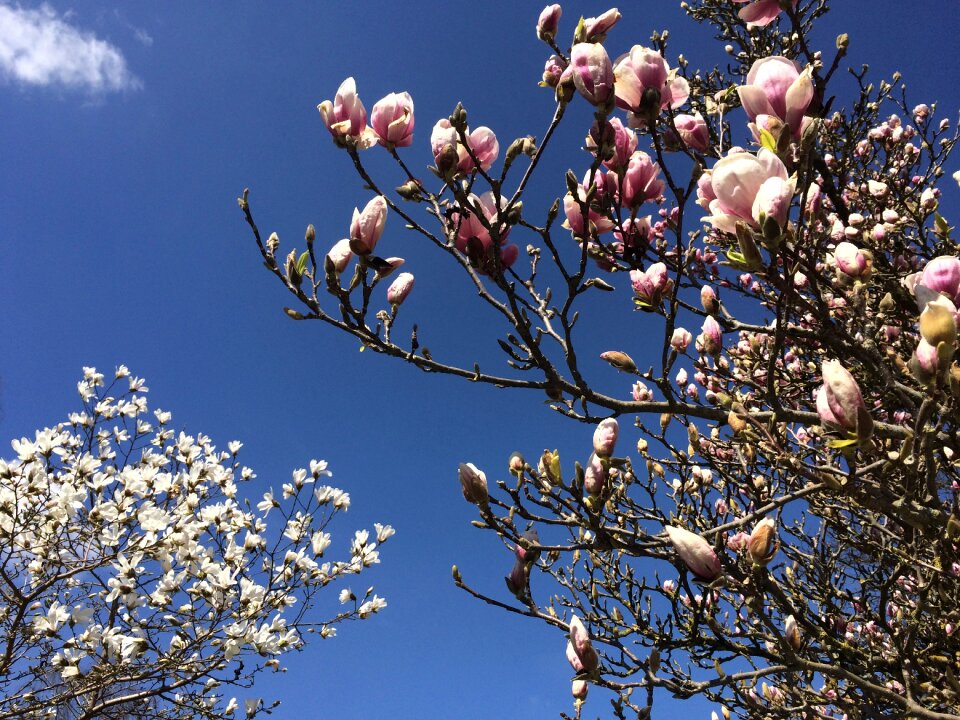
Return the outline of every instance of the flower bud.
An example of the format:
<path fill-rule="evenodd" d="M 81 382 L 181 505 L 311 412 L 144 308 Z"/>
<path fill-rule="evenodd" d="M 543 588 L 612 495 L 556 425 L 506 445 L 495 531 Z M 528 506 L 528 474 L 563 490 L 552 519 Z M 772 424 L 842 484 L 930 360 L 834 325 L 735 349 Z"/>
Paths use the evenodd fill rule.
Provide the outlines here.
<path fill-rule="evenodd" d="M 371 112 L 371 125 L 381 144 L 388 148 L 410 146 L 413 140 L 414 118 L 414 108 L 412 99 L 408 92 L 402 93 L 391 93 L 383 98 L 374 105 Z"/>
<path fill-rule="evenodd" d="M 719 310 L 719 301 L 716 292 L 712 286 L 706 285 L 701 288 L 700 296 L 702 308 L 710 315 L 715 315 Z"/>
<path fill-rule="evenodd" d="M 859 387 L 851 374 L 837 360 L 826 360 L 822 366 L 824 384 L 818 391 L 816 399 L 817 412 L 823 422 L 857 434 L 859 440 L 866 440 L 872 433 L 872 420 L 866 409 Z"/>
<path fill-rule="evenodd" d="M 698 339 L 698 348 L 701 352 L 715 357 L 719 355 L 722 349 L 722 331 L 718 323 L 712 316 L 708 316 L 704 321 L 702 328 L 702 332 Z"/>
<path fill-rule="evenodd" d="M 557 450 L 551 451 L 545 449 L 538 463 L 538 470 L 542 478 L 550 485 L 559 485 L 562 481 L 562 477 L 559 452 Z"/>
<path fill-rule="evenodd" d="M 701 536 L 683 528 L 672 526 L 666 526 L 665 530 L 675 550 L 687 567 L 699 577 L 706 580 L 713 580 L 718 577 L 722 570 L 722 566 L 720 561 L 710 544 Z"/>
<path fill-rule="evenodd" d="M 617 8 L 611 8 L 598 17 L 594 17 L 582 19 L 580 25 L 577 29 L 577 41 L 596 43 L 602 42 L 610 30 L 620 19 L 621 15 Z"/>
<path fill-rule="evenodd" d="M 631 373 L 635 373 L 637 369 L 635 364 L 631 357 L 625 353 L 620 351 L 607 351 L 600 354 L 600 359 L 607 361 L 611 365 L 615 368 L 621 371 Z"/>
<path fill-rule="evenodd" d="M 574 615 L 571 619 L 569 626 L 569 643 L 567 656 L 576 671 L 591 673 L 599 667 L 599 656 L 593 647 L 589 633 L 578 616 Z M 571 658 L 571 649 L 574 656 L 579 663 L 579 669 Z"/>
<path fill-rule="evenodd" d="M 462 488 L 463 496 L 469 502 L 481 506 L 485 506 L 488 502 L 489 498 L 487 482 L 485 474 L 481 471 L 472 463 L 461 463 L 458 469 L 458 473 Z"/>
<path fill-rule="evenodd" d="M 587 698 L 589 686 L 586 680 L 580 679 L 573 679 L 571 686 L 571 692 L 576 701 L 583 701 Z"/>
<path fill-rule="evenodd" d="M 559 20 L 562 14 L 562 7 L 558 4 L 553 4 L 545 7 L 539 16 L 536 29 L 538 38 L 543 41 L 551 44 L 555 39 L 558 28 Z"/>
<path fill-rule="evenodd" d="M 410 273 L 403 272 L 399 275 L 390 286 L 387 291 L 387 299 L 391 306 L 395 308 L 402 304 L 413 288 L 414 284 L 414 276 Z"/>
<path fill-rule="evenodd" d="M 630 277 L 635 296 L 635 301 L 642 307 L 657 307 L 662 301 L 663 296 L 671 291 L 673 287 L 673 282 L 664 263 L 660 262 L 651 265 L 646 271 L 630 270 Z"/>
<path fill-rule="evenodd" d="M 540 550 L 529 547 L 539 545 L 539 537 L 535 528 L 532 528 L 521 534 L 521 542 L 516 545 L 515 550 L 515 555 L 518 560 L 527 563 L 534 563 L 539 558 Z"/>
<path fill-rule="evenodd" d="M 849 242 L 844 241 L 837 244 L 834 253 L 834 259 L 838 270 L 851 279 L 867 279 L 872 272 L 873 258 L 871 251 L 861 249 Z"/>
<path fill-rule="evenodd" d="M 957 332 L 955 316 L 942 297 L 927 303 L 919 319 L 919 327 L 922 338 L 935 348 L 939 343 L 943 342 L 952 347 L 957 345 Z"/>
<path fill-rule="evenodd" d="M 794 616 L 790 615 L 785 619 L 784 628 L 784 638 L 791 647 L 796 651 L 800 649 L 802 642 L 802 638 Z"/>
<path fill-rule="evenodd" d="M 612 64 L 604 47 L 598 43 L 577 43 L 571 50 L 570 66 L 575 87 L 586 100 L 596 106 L 604 106 L 612 96 L 614 87 L 614 78 Z"/>
<path fill-rule="evenodd" d="M 362 212 L 355 207 L 350 229 L 350 250 L 359 255 L 367 255 L 373 252 L 382 234 L 388 210 L 387 202 L 383 197 L 378 195 L 369 201 Z"/>
<path fill-rule="evenodd" d="M 520 477 L 526 468 L 526 464 L 523 455 L 518 452 L 513 452 L 508 461 L 508 466 L 510 473 Z"/>
<path fill-rule="evenodd" d="M 526 602 L 529 598 L 529 592 L 528 585 L 529 573 L 527 564 L 517 558 L 510 572 L 504 579 L 509 591 L 521 602 Z"/>
<path fill-rule="evenodd" d="M 606 480 L 607 472 L 602 459 L 596 453 L 592 453 L 584 472 L 584 490 L 587 495 L 596 497 L 602 494 Z"/>
<path fill-rule="evenodd" d="M 619 431 L 619 426 L 616 418 L 606 418 L 599 423 L 595 430 L 593 438 L 593 447 L 596 454 L 602 457 L 608 457 L 613 454 Z"/>
<path fill-rule="evenodd" d="M 776 531 L 776 522 L 771 518 L 764 518 L 754 529 L 750 535 L 747 544 L 747 548 L 751 559 L 756 566 L 764 567 L 771 561 L 779 546 Z"/>
<path fill-rule="evenodd" d="M 350 249 L 350 240 L 345 238 L 337 242 L 327 254 L 327 258 L 338 273 L 342 273 L 352 258 L 353 254 Z"/>
<path fill-rule="evenodd" d="M 670 345 L 678 352 L 684 352 L 687 348 L 692 340 L 692 336 L 690 332 L 683 328 L 676 328 L 673 333 L 671 338 Z"/>

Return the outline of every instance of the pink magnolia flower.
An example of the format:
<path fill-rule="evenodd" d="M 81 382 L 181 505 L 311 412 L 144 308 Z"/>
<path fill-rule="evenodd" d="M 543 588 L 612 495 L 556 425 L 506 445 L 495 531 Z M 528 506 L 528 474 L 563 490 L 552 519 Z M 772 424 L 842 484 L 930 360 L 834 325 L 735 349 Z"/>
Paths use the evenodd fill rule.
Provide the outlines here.
<path fill-rule="evenodd" d="M 612 64 L 606 51 L 600 43 L 577 43 L 572 47 L 570 65 L 572 69 L 574 83 L 577 89 L 584 98 L 593 105 L 599 106 L 604 105 L 613 92 L 614 81 Z"/>
<path fill-rule="evenodd" d="M 645 126 L 647 114 L 656 114 L 668 107 L 676 108 L 683 104 L 689 96 L 689 86 L 686 80 L 672 72 L 664 58 L 656 51 L 636 44 L 627 54 L 617 59 L 613 67 L 617 106 L 634 114 L 628 119 L 631 125 Z"/>
<path fill-rule="evenodd" d="M 646 271 L 630 270 L 630 278 L 636 298 L 644 305 L 652 307 L 659 305 L 662 300 L 664 294 L 668 293 L 673 287 L 673 281 L 670 277 L 666 266 L 662 261 L 651 265 Z"/>
<path fill-rule="evenodd" d="M 660 197 L 665 183 L 659 179 L 660 167 L 646 152 L 636 151 L 631 156 L 622 181 L 618 182 L 620 202 L 624 208 L 636 209 L 644 202 Z M 612 179 L 617 179 L 617 175 L 611 175 Z"/>
<path fill-rule="evenodd" d="M 956 305 L 960 305 L 960 258 L 952 256 L 941 256 L 930 260 L 924 268 L 919 279 L 919 284 L 934 291 L 943 294 Z"/>
<path fill-rule="evenodd" d="M 925 383 L 932 381 L 935 376 L 939 373 L 939 359 L 937 348 L 931 344 L 926 339 L 921 338 L 914 353 L 909 365 L 912 370 L 919 381 Z"/>
<path fill-rule="evenodd" d="M 702 307 L 707 313 L 713 315 L 719 310 L 719 301 L 716 292 L 712 286 L 705 285 L 701 288 L 700 297 Z"/>
<path fill-rule="evenodd" d="M 588 695 L 589 685 L 586 680 L 580 679 L 574 679 L 571 683 L 571 693 L 575 700 L 584 701 Z"/>
<path fill-rule="evenodd" d="M 593 438 L 593 447 L 596 454 L 602 457 L 608 457 L 612 455 L 619 435 L 619 426 L 616 418 L 606 418 L 599 423 L 595 430 Z"/>
<path fill-rule="evenodd" d="M 649 245 L 651 233 L 651 215 L 634 218 L 629 218 L 622 223 L 622 229 L 615 229 L 613 233 L 618 242 L 622 243 L 625 248 L 636 248 L 641 249 L 645 248 Z"/>
<path fill-rule="evenodd" d="M 391 93 L 380 100 L 374 105 L 371 114 L 371 124 L 381 144 L 387 147 L 406 147 L 411 145 L 413 140 L 414 118 L 414 107 L 412 99 L 408 92 L 402 93 Z"/>
<path fill-rule="evenodd" d="M 737 88 L 741 103 L 751 121 L 757 121 L 759 116 L 772 116 L 789 125 L 794 137 L 799 137 L 803 127 L 803 116 L 813 98 L 814 88 L 809 69 L 799 72 L 793 61 L 781 56 L 772 56 L 755 61 L 749 72 L 746 84 Z"/>
<path fill-rule="evenodd" d="M 342 273 L 352 258 L 353 254 L 350 249 L 350 239 L 345 238 L 337 242 L 326 255 L 338 273 Z"/>
<path fill-rule="evenodd" d="M 617 8 L 611 8 L 599 16 L 584 19 L 582 29 L 584 42 L 601 42 L 605 39 L 606 35 L 621 18 L 621 15 Z"/>
<path fill-rule="evenodd" d="M 781 11 L 780 0 L 734 0 L 734 2 L 741 3 L 751 3 L 739 11 L 738 16 L 747 23 L 748 28 L 757 27 L 764 27 L 772 22 L 778 16 Z M 792 0 L 792 6 L 796 6 L 798 0 Z"/>
<path fill-rule="evenodd" d="M 476 260 L 478 269 L 483 273 L 489 273 L 493 268 L 494 241 L 490 229 L 499 228 L 499 236 L 500 259 L 502 267 L 510 267 L 519 255 L 519 248 L 515 245 L 504 246 L 511 227 L 501 221 L 493 191 L 488 191 L 479 196 L 471 194 L 468 199 L 468 203 L 473 212 L 452 214 L 451 218 L 454 223 L 459 223 L 455 245 L 458 250 L 468 256 L 472 261 Z"/>
<path fill-rule="evenodd" d="M 641 381 L 634 382 L 632 389 L 632 397 L 635 402 L 647 402 L 653 400 L 653 393 L 647 385 Z"/>
<path fill-rule="evenodd" d="M 594 672 L 599 666 L 599 656 L 594 648 L 588 631 L 578 616 L 573 615 L 569 625 L 568 643 L 566 655 L 568 660 L 576 672 Z"/>
<path fill-rule="evenodd" d="M 563 203 L 564 212 L 566 217 L 563 227 L 571 230 L 575 236 L 581 238 L 594 234 L 602 234 L 611 230 L 615 224 L 613 220 L 597 211 L 594 206 L 607 194 L 616 192 L 616 175 L 597 171 L 591 180 L 589 171 L 578 188 L 576 198 L 570 191 L 565 195 Z M 587 192 L 592 183 L 596 188 L 590 203 L 586 203 Z M 581 206 L 585 202 L 588 207 L 588 223 L 584 222 Z"/>
<path fill-rule="evenodd" d="M 435 124 L 431 136 L 431 146 L 437 166 L 442 172 L 447 163 L 453 165 L 450 169 L 459 172 L 468 173 L 477 168 L 466 147 L 460 142 L 456 129 L 452 127 L 448 119 L 442 118 Z M 485 171 L 489 169 L 495 161 L 499 153 L 499 144 L 493 131 L 482 125 L 471 132 L 467 132 L 468 145 L 480 163 L 480 168 Z M 455 166 L 448 158 L 452 151 L 456 151 Z"/>
<path fill-rule="evenodd" d="M 384 264 L 376 268 L 376 272 L 379 279 L 382 280 L 388 277 L 406 262 L 403 258 L 395 257 L 384 258 Z"/>
<path fill-rule="evenodd" d="M 695 115 L 683 114 L 676 115 L 674 119 L 674 126 L 677 134 L 683 145 L 699 152 L 706 152 L 710 146 L 710 139 L 709 132 L 705 120 L 698 111 Z"/>
<path fill-rule="evenodd" d="M 715 356 L 719 354 L 722 349 L 722 331 L 717 321 L 711 316 L 707 316 L 702 326 L 702 332 L 698 339 L 698 350 L 706 354 Z"/>
<path fill-rule="evenodd" d="M 861 249 L 848 241 L 839 242 L 834 251 L 834 259 L 837 269 L 846 276 L 853 279 L 870 277 L 872 267 L 872 255 L 867 251 Z"/>
<path fill-rule="evenodd" d="M 752 208 L 752 218 L 761 229 L 765 229 L 771 222 L 775 224 L 777 234 L 786 227 L 794 193 L 794 180 L 785 180 L 777 176 L 766 179 L 757 191 Z"/>
<path fill-rule="evenodd" d="M 824 383 L 817 392 L 816 401 L 817 412 L 822 422 L 851 431 L 859 431 L 858 427 L 869 422 L 869 416 L 858 385 L 852 375 L 836 360 L 823 361 L 822 372 Z M 869 429 L 864 427 L 864 432 Z"/>
<path fill-rule="evenodd" d="M 703 185 L 698 185 L 706 198 L 711 192 L 714 197 L 709 202 L 710 215 L 704 219 L 723 232 L 736 233 L 736 222 L 744 222 L 755 229 L 760 227 L 754 215 L 754 207 L 761 188 L 768 179 L 775 178 L 784 181 L 769 190 L 783 190 L 784 184 L 789 185 L 786 167 L 776 154 L 762 147 L 757 155 L 741 151 L 733 152 L 717 162 L 710 174 L 709 192 Z M 778 208 L 769 198 L 782 197 L 782 192 L 765 192 L 760 200 L 771 210 L 782 216 L 782 202 Z"/>
<path fill-rule="evenodd" d="M 594 496 L 598 496 L 602 493 L 606 480 L 607 472 L 601 457 L 596 453 L 592 453 L 584 471 L 584 491 L 589 495 Z"/>
<path fill-rule="evenodd" d="M 325 100 L 317 106 L 325 125 L 337 143 L 343 146 L 348 139 L 361 149 L 366 149 L 377 143 L 377 137 L 373 130 L 367 127 L 367 116 L 366 111 L 357 93 L 354 78 L 349 77 L 340 85 L 333 102 Z"/>
<path fill-rule="evenodd" d="M 403 303 L 412 290 L 414 285 L 414 276 L 410 273 L 404 272 L 397 276 L 397 277 L 389 287 L 387 291 L 387 299 L 391 306 L 397 307 Z"/>
<path fill-rule="evenodd" d="M 692 340 L 692 334 L 687 330 L 683 328 L 676 328 L 672 335 L 670 343 L 673 348 L 679 352 L 684 352 L 687 348 Z"/>
<path fill-rule="evenodd" d="M 545 63 L 544 69 L 542 77 L 541 86 L 555 88 L 559 85 L 564 72 L 569 65 L 557 55 L 551 55 Z"/>
<path fill-rule="evenodd" d="M 388 209 L 386 200 L 381 196 L 377 196 L 369 201 L 362 212 L 355 207 L 350 230 L 350 250 L 359 255 L 367 255 L 373 252 L 383 232 Z"/>
<path fill-rule="evenodd" d="M 718 557 L 709 542 L 701 536 L 683 528 L 672 526 L 666 526 L 665 530 L 673 546 L 677 553 L 690 570 L 703 579 L 712 580 L 721 574 L 722 566 Z"/>
<path fill-rule="evenodd" d="M 551 42 L 555 39 L 558 28 L 559 21 L 562 14 L 562 7 L 558 4 L 553 4 L 545 7 L 539 16 L 536 28 L 538 38 L 546 42 Z"/>
<path fill-rule="evenodd" d="M 619 118 L 615 117 L 605 121 L 601 129 L 595 121 L 585 142 L 586 148 L 595 154 L 599 152 L 603 154 L 603 165 L 609 169 L 615 171 L 621 168 L 625 168 L 637 147 L 637 139 L 636 134 L 632 129 L 625 127 Z"/>

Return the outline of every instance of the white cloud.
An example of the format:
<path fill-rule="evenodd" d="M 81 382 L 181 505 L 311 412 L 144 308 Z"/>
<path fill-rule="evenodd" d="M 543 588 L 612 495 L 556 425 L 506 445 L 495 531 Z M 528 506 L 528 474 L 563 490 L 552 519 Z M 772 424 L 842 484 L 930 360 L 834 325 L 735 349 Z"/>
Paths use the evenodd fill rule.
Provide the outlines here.
<path fill-rule="evenodd" d="M 142 86 L 140 80 L 129 71 L 125 58 L 117 47 L 70 24 L 46 3 L 38 9 L 28 9 L 0 4 L 0 75 L 25 85 L 55 86 L 99 92 L 136 89 Z"/>

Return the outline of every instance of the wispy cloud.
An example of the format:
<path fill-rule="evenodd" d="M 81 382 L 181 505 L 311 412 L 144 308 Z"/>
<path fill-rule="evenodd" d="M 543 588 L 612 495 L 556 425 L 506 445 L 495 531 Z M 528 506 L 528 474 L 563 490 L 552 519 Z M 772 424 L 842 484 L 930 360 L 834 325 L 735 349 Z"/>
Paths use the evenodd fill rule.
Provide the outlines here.
<path fill-rule="evenodd" d="M 129 71 L 125 57 L 117 47 L 71 24 L 48 5 L 44 4 L 38 9 L 27 9 L 0 3 L 0 75 L 24 85 L 45 86 L 56 86 L 99 93 L 140 88 L 143 83 Z"/>

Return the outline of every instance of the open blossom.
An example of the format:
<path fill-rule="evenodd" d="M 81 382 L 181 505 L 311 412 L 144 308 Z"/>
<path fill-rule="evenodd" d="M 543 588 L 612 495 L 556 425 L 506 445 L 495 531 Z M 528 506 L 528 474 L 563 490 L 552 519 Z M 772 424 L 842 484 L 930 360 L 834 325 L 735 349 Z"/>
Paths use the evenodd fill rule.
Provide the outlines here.
<path fill-rule="evenodd" d="M 446 169 L 466 173 L 472 172 L 477 166 L 466 147 L 460 142 L 458 133 L 446 118 L 442 118 L 435 124 L 431 136 L 431 147 L 437 167 L 442 171 Z M 467 129 L 466 134 L 469 147 L 479 162 L 481 170 L 487 171 L 495 161 L 499 153 L 499 145 L 496 136 L 490 128 L 481 125 L 472 132 Z M 452 163 L 448 169 L 444 167 L 448 162 Z M 446 156 L 452 156 L 452 160 L 448 161 Z"/>
<path fill-rule="evenodd" d="M 362 150 L 375 145 L 378 138 L 372 129 L 368 128 L 366 111 L 357 93 L 354 79 L 350 76 L 340 86 L 333 102 L 326 100 L 317 106 L 325 125 L 337 143 L 342 144 L 349 140 Z"/>
<path fill-rule="evenodd" d="M 684 146 L 700 152 L 706 152 L 710 146 L 710 139 L 709 132 L 705 120 L 698 111 L 695 115 L 683 114 L 676 115 L 674 119 L 674 125 L 677 135 L 682 142 Z"/>
<path fill-rule="evenodd" d="M 585 142 L 586 148 L 595 154 L 599 153 L 605 167 L 615 171 L 621 168 L 625 168 L 637 147 L 637 137 L 635 131 L 625 126 L 619 118 L 613 117 L 603 122 L 602 127 L 595 121 Z"/>
<path fill-rule="evenodd" d="M 371 114 L 371 124 L 379 139 L 380 143 L 388 147 L 406 147 L 411 145 L 413 140 L 414 120 L 414 107 L 412 99 L 408 92 L 402 93 L 391 93 L 380 100 L 373 106 Z"/>
<path fill-rule="evenodd" d="M 655 114 L 668 107 L 676 108 L 685 103 L 689 95 L 689 85 L 684 78 L 677 76 L 660 53 L 652 49 L 637 45 L 631 48 L 630 52 L 618 58 L 613 67 L 615 79 L 615 91 L 617 106 L 632 113 L 628 119 L 631 125 L 645 126 L 647 114 Z"/>
<path fill-rule="evenodd" d="M 621 14 L 617 8 L 611 8 L 600 15 L 596 17 L 590 17 L 583 20 L 582 32 L 583 34 L 582 41 L 586 42 L 597 43 L 601 42 L 605 39 L 606 35 L 621 18 Z"/>
<path fill-rule="evenodd" d="M 737 88 L 741 103 L 750 120 L 764 126 L 764 117 L 774 117 L 787 124 L 795 137 L 799 137 L 803 127 L 803 117 L 813 98 L 814 88 L 809 70 L 799 71 L 793 61 L 780 55 L 759 59 L 752 66 L 747 76 L 746 84 Z"/>
<path fill-rule="evenodd" d="M 659 305 L 664 295 L 672 289 L 673 282 L 664 263 L 659 262 L 651 265 L 646 271 L 634 270 L 630 271 L 630 278 L 636 299 L 644 305 L 653 307 Z"/>
<path fill-rule="evenodd" d="M 774 21 L 782 10 L 780 0 L 734 0 L 734 2 L 741 3 L 751 3 L 739 11 L 738 16 L 747 23 L 748 28 L 757 27 L 764 27 Z M 798 0 L 792 0 L 792 6 L 796 6 Z"/>
<path fill-rule="evenodd" d="M 677 553 L 690 570 L 700 577 L 706 580 L 713 580 L 719 575 L 722 569 L 721 563 L 711 545 L 703 537 L 684 528 L 666 525 L 665 530 L 669 539 Z"/>
<path fill-rule="evenodd" d="M 770 214 L 779 222 L 785 220 L 789 207 L 785 196 L 788 190 L 792 199 L 793 187 L 785 166 L 776 154 L 762 147 L 756 155 L 741 151 L 733 152 L 717 162 L 710 174 L 709 188 L 714 197 L 709 202 L 710 216 L 704 218 L 716 228 L 729 233 L 736 233 L 736 222 L 744 222 L 754 228 L 760 228 L 759 218 L 761 212 Z"/>
<path fill-rule="evenodd" d="M 603 105 L 612 94 L 614 81 L 612 65 L 606 51 L 600 43 L 579 43 L 573 46 L 571 53 L 570 65 L 575 86 L 582 96 L 593 105 Z"/>
<path fill-rule="evenodd" d="M 474 211 L 469 213 L 455 213 L 450 217 L 454 223 L 459 223 L 455 243 L 456 248 L 473 261 L 481 272 L 486 273 L 493 269 L 494 240 L 491 234 L 491 228 L 498 228 L 499 234 L 500 262 L 503 267 L 510 267 L 519 256 L 519 248 L 515 245 L 506 245 L 507 237 L 510 231 L 510 225 L 502 224 L 493 191 L 488 191 L 479 196 L 471 194 L 468 199 L 469 206 Z"/>
<path fill-rule="evenodd" d="M 388 210 L 387 202 L 384 197 L 378 195 L 369 201 L 362 212 L 355 207 L 350 229 L 350 241 L 349 246 L 352 251 L 359 255 L 368 255 L 373 252 L 382 234 Z"/>
<path fill-rule="evenodd" d="M 684 352 L 687 348 L 692 340 L 692 336 L 689 331 L 681 327 L 675 329 L 672 335 L 670 343 L 673 348 L 679 352 Z"/>

